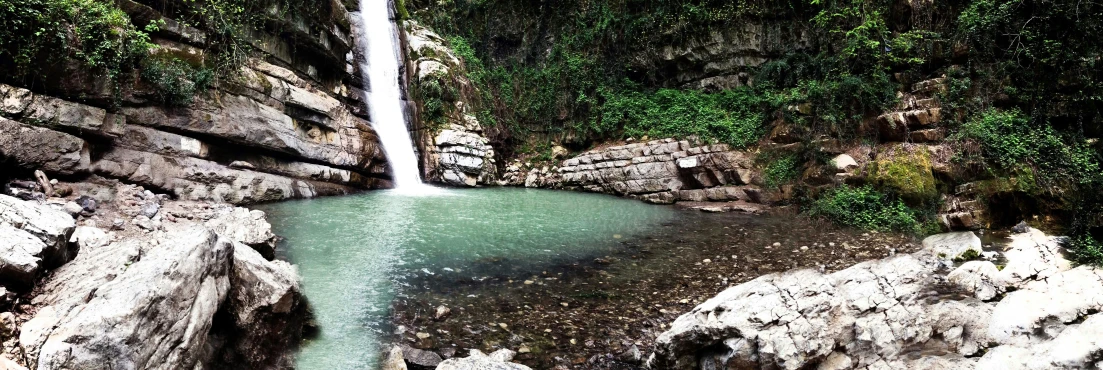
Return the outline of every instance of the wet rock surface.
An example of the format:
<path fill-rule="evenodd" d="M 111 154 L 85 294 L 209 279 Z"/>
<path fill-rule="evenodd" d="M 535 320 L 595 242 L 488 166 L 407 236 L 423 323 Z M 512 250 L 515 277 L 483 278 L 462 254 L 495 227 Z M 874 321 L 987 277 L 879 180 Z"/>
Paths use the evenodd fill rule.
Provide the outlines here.
<path fill-rule="evenodd" d="M 618 250 L 568 263 L 493 260 L 461 270 L 414 278 L 393 308 L 394 342 L 450 357 L 474 349 L 486 352 L 507 349 L 518 352 L 513 361 L 532 368 L 607 369 L 641 369 L 658 335 L 664 331 L 677 316 L 726 288 L 765 274 L 803 267 L 832 272 L 861 261 L 919 249 L 919 242 L 910 237 L 848 231 L 789 216 L 752 216 L 734 213 L 716 214 L 686 211 L 680 221 L 665 225 L 648 238 L 621 241 Z M 449 314 L 434 318 L 441 306 L 446 307 Z"/>

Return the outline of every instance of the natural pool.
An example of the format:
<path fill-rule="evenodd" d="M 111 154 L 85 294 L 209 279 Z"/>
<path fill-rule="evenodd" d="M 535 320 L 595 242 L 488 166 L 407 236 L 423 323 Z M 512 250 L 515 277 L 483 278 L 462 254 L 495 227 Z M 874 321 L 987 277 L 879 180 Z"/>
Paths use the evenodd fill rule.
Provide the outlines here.
<path fill-rule="evenodd" d="M 388 331 L 388 310 L 395 296 L 417 293 L 407 280 L 438 275 L 457 280 L 477 280 L 515 270 L 529 271 L 577 260 L 588 260 L 615 252 L 620 246 L 619 240 L 640 237 L 658 225 L 674 219 L 677 211 L 670 207 L 648 205 L 641 202 L 602 195 L 541 190 L 500 188 L 488 189 L 443 190 L 432 195 L 410 196 L 387 190 L 349 196 L 287 202 L 259 207 L 267 212 L 277 234 L 285 238 L 279 250 L 282 256 L 298 266 L 321 333 L 304 345 L 296 360 L 299 369 L 368 369 L 376 367 L 380 346 Z"/>

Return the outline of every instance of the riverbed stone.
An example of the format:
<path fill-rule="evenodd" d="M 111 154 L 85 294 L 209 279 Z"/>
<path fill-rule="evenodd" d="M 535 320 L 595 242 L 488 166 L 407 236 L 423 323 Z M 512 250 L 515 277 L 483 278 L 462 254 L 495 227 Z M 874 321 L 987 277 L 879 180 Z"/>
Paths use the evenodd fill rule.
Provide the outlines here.
<path fill-rule="evenodd" d="M 494 352 L 490 356 L 476 349 L 472 349 L 468 357 L 462 358 L 454 358 L 443 361 L 437 366 L 436 370 L 531 370 L 529 367 L 519 364 L 509 362 L 513 356 L 513 352 L 505 349 Z"/>
<path fill-rule="evenodd" d="M 403 345 L 401 348 L 403 357 L 408 367 L 415 369 L 435 369 L 443 360 L 441 356 L 431 351 L 423 350 Z"/>

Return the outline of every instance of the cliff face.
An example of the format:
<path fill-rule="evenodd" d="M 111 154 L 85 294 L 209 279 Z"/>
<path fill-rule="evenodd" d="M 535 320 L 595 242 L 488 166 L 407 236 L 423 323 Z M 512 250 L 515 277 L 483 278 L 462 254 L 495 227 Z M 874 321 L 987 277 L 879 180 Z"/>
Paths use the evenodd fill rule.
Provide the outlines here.
<path fill-rule="evenodd" d="M 435 33 L 452 61 L 440 81 L 413 87 L 421 124 L 462 121 L 458 117 L 477 117 L 483 136 L 494 149 L 501 184 L 580 189 L 632 196 L 663 203 L 700 200 L 700 190 L 726 185 L 701 183 L 692 174 L 669 170 L 656 177 L 630 169 L 657 159 L 644 155 L 620 155 L 619 149 L 663 144 L 660 140 L 694 143 L 686 148 L 723 144 L 755 158 L 743 168 L 761 175 L 750 184 L 762 188 L 770 202 L 826 212 L 835 221 L 858 227 L 886 228 L 861 222 L 863 209 L 898 207 L 908 214 L 905 229 L 972 229 L 1012 225 L 1026 218 L 1040 225 L 1071 227 L 1086 255 L 1098 255 L 1102 208 L 1097 189 L 1103 183 L 1100 109 L 1103 81 L 1098 66 L 1103 45 L 1090 35 L 1103 24 L 1103 17 L 1087 17 L 1076 1 L 1006 9 L 998 2 L 975 0 L 951 1 L 762 2 L 617 0 L 605 2 L 575 1 L 408 1 L 404 13 Z M 855 204 L 859 192 L 867 192 L 877 207 Z M 631 181 L 664 179 L 665 186 L 639 186 Z M 594 154 L 610 164 L 598 168 Z M 450 116 L 455 104 L 464 114 Z M 674 164 L 674 156 L 658 160 Z"/>
<path fill-rule="evenodd" d="M 147 35 L 152 46 L 133 72 L 123 73 L 92 68 L 74 62 L 58 63 L 37 74 L 7 75 L 2 78 L 0 119 L 5 129 L 0 135 L 0 157 L 5 165 L 22 172 L 40 169 L 52 176 L 113 178 L 169 192 L 182 199 L 245 203 L 348 193 L 357 189 L 384 187 L 388 185 L 386 163 L 362 100 L 363 86 L 353 52 L 354 41 L 349 25 L 350 10 L 338 0 L 325 2 L 309 17 L 279 9 L 285 2 L 264 3 L 264 10 L 281 16 L 264 17 L 259 26 L 234 30 L 251 50 L 228 50 L 216 41 L 223 34 L 209 31 L 210 24 L 196 20 L 200 5 L 156 0 L 122 1 L 116 5 L 134 26 L 155 25 Z M 197 89 L 192 96 L 165 87 L 198 87 L 204 77 L 197 72 L 217 71 L 219 76 L 209 89 Z M 26 137 L 32 133 L 51 149 L 34 152 Z M 245 54 L 231 63 L 224 61 L 230 52 Z"/>

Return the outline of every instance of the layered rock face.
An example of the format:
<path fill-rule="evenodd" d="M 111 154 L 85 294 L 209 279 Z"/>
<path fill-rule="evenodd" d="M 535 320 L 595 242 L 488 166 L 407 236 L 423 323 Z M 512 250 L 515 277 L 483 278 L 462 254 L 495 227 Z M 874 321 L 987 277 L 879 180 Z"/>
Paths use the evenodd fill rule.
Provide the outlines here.
<path fill-rule="evenodd" d="M 402 27 L 405 32 L 407 65 L 412 93 L 417 95 L 421 103 L 415 134 L 421 154 L 421 161 L 425 180 L 455 186 L 471 186 L 492 184 L 496 177 L 495 153 L 484 133 L 482 125 L 469 109 L 472 85 L 466 79 L 466 69 L 441 37 L 414 21 L 405 21 Z"/>
<path fill-rule="evenodd" d="M 726 144 L 705 145 L 670 139 L 641 142 L 592 150 L 561 162 L 557 168 L 537 168 L 517 162 L 508 166 L 500 184 L 507 185 L 581 190 L 634 197 L 652 203 L 668 204 L 678 202 L 695 203 L 712 201 L 707 210 L 737 210 L 755 213 L 762 212 L 763 206 L 777 202 L 777 193 L 762 189 L 762 180 L 755 165 L 754 154 L 730 149 Z"/>
<path fill-rule="evenodd" d="M 259 52 L 231 77 L 223 78 L 215 89 L 201 93 L 187 106 L 168 106 L 150 98 L 159 93 L 140 82 L 114 101 L 106 98 L 94 81 L 83 84 L 83 77 L 57 86 L 34 86 L 36 91 L 0 83 L 0 160 L 12 167 L 24 170 L 41 170 L 51 176 L 81 177 L 93 174 L 167 191 L 180 199 L 214 201 L 238 204 L 349 193 L 357 189 L 387 186 L 386 162 L 362 102 L 362 81 L 357 77 L 347 19 L 350 15 L 343 5 L 334 1 L 335 14 L 322 25 L 294 19 L 286 20 L 287 34 L 280 37 L 263 34 L 254 35 Z M 205 31 L 183 26 L 143 2 L 125 1 L 119 6 L 137 22 L 164 21 L 166 26 L 152 35 L 160 53 L 202 61 L 205 57 Z"/>
<path fill-rule="evenodd" d="M 809 269 L 768 275 L 726 290 L 677 319 L 658 339 L 655 353 L 649 361 L 652 368 L 675 369 L 811 368 L 826 369 L 1041 369 L 1098 367 L 1103 344 L 1097 338 L 1103 319 L 1098 313 L 1103 304 L 1103 272 L 1090 266 L 1073 267 L 1060 256 L 1059 240 L 1030 228 L 1026 233 L 1014 235 L 1004 254 L 1006 266 L 998 266 L 989 261 L 971 261 L 955 266 L 953 261 L 980 254 L 980 240 L 970 232 L 928 238 L 921 252 L 872 261 L 827 275 Z"/>

